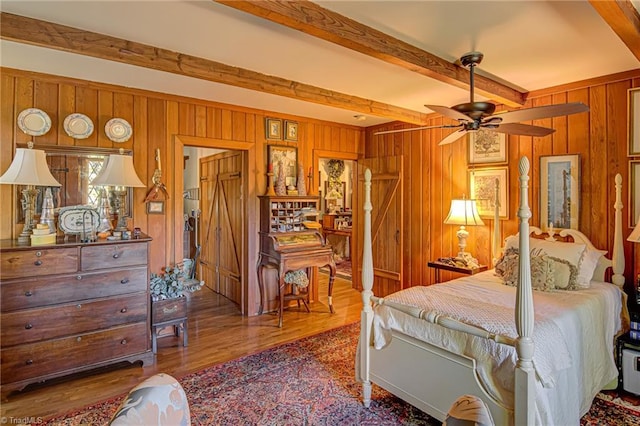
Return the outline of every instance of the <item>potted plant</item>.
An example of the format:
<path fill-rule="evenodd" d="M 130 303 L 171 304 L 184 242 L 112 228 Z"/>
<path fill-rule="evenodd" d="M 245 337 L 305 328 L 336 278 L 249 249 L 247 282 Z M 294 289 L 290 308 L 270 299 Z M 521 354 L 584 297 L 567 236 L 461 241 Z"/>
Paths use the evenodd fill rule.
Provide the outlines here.
<path fill-rule="evenodd" d="M 184 285 L 185 275 L 184 271 L 179 265 L 174 266 L 166 266 L 161 274 L 152 273 L 150 280 L 150 291 L 152 303 L 152 325 L 175 321 L 187 317 L 186 298 L 184 294 Z"/>

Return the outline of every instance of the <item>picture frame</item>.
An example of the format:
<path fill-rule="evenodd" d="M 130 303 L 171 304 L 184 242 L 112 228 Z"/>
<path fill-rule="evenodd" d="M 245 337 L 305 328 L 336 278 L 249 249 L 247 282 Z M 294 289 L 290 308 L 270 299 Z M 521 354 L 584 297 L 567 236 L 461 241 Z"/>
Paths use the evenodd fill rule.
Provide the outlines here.
<path fill-rule="evenodd" d="M 267 140 L 282 140 L 282 120 L 280 119 L 266 117 L 265 120 L 265 136 Z"/>
<path fill-rule="evenodd" d="M 496 199 L 496 179 L 499 185 L 499 201 L 500 205 L 499 212 L 499 218 L 505 220 L 509 218 L 508 187 L 508 167 L 501 167 L 474 169 L 468 171 L 469 177 L 470 198 L 476 200 L 476 204 L 481 218 L 493 219 Z"/>
<path fill-rule="evenodd" d="M 506 134 L 482 129 L 475 132 L 469 132 L 468 143 L 468 164 L 506 164 L 508 161 Z"/>
<path fill-rule="evenodd" d="M 633 228 L 637 225 L 640 214 L 640 160 L 629 161 L 629 203 L 628 201 L 629 209 L 629 227 Z"/>
<path fill-rule="evenodd" d="M 298 140 L 298 123 L 295 121 L 285 120 L 285 127 L 284 140 L 287 141 L 292 141 L 297 142 Z"/>
<path fill-rule="evenodd" d="M 543 228 L 551 226 L 555 229 L 579 229 L 580 199 L 580 154 L 570 154 L 568 155 L 540 156 L 540 223 Z"/>
<path fill-rule="evenodd" d="M 147 202 L 147 213 L 150 214 L 164 214 L 164 201 L 151 201 Z"/>
<path fill-rule="evenodd" d="M 628 156 L 640 156 L 640 88 L 628 89 Z"/>
<path fill-rule="evenodd" d="M 268 145 L 267 148 L 267 156 L 269 164 L 272 166 L 272 170 L 274 174 L 274 181 L 278 179 L 280 164 L 283 165 L 285 172 L 285 182 L 287 186 L 296 186 L 297 180 L 297 148 L 288 146 Z"/>

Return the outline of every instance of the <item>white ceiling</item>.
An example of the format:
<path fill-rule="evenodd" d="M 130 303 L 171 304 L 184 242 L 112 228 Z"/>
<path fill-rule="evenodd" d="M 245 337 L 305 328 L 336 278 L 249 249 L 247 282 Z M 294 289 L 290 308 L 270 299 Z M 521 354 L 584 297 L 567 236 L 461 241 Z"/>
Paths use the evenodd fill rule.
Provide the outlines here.
<path fill-rule="evenodd" d="M 427 103 L 449 106 L 468 101 L 468 92 L 294 30 L 208 0 L 192 1 L 162 0 L 128 1 L 61 1 L 1 0 L 0 7 L 2 11 L 53 22 L 188 54 L 263 73 L 421 112 L 430 112 L 422 106 Z M 381 31 L 452 62 L 470 50 L 480 50 L 485 56 L 477 72 L 496 78 L 517 89 L 530 91 L 639 68 L 640 63 L 586 0 L 560 1 L 506 1 L 317 1 L 319 5 Z M 0 44 L 0 65 L 126 86 L 362 126 L 390 121 L 369 115 L 366 121 L 357 121 L 352 117 L 359 113 L 99 59 L 11 42 L 3 40 Z"/>

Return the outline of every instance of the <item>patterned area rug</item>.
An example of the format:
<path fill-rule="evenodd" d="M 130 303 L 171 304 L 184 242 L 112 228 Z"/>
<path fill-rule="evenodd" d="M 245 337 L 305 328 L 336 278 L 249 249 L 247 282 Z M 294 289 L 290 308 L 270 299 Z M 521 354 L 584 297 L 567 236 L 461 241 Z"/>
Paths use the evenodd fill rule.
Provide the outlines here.
<path fill-rule="evenodd" d="M 179 378 L 188 396 L 191 407 L 192 424 L 199 425 L 439 425 L 440 423 L 376 386 L 373 387 L 371 408 L 365 409 L 360 401 L 361 387 L 354 379 L 354 362 L 359 324 L 353 324 L 208 368 L 202 371 Z M 640 425 L 640 408 L 608 395 L 600 394 L 589 412 L 582 420 L 581 425 Z M 106 424 L 125 395 L 47 420 L 46 425 L 93 425 Z"/>

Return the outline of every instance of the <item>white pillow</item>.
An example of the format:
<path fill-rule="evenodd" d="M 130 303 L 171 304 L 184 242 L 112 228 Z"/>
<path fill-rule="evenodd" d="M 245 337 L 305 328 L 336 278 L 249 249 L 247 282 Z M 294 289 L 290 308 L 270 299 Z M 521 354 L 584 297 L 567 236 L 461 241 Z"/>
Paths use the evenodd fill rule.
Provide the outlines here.
<path fill-rule="evenodd" d="M 582 288 L 589 288 L 592 279 L 599 260 L 608 251 L 604 251 L 595 249 L 586 248 L 585 252 L 583 256 L 582 261 L 580 265 L 577 281 L 578 286 Z"/>
<path fill-rule="evenodd" d="M 545 255 L 567 260 L 579 270 L 581 261 L 586 248 L 585 244 L 565 242 L 552 242 L 530 237 L 529 242 L 531 256 Z M 509 248 L 518 248 L 519 243 L 517 235 L 506 237 L 505 244 L 505 251 Z"/>

